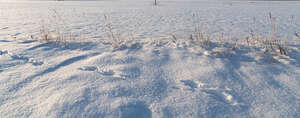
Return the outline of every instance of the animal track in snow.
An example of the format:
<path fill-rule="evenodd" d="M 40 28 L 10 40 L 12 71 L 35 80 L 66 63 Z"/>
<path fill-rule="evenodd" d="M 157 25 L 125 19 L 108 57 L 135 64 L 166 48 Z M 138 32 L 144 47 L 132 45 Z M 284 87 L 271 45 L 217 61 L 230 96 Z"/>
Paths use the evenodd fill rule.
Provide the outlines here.
<path fill-rule="evenodd" d="M 204 85 L 203 83 L 194 81 L 192 80 L 183 80 L 179 81 L 184 84 L 183 85 L 189 88 L 189 90 L 194 91 L 198 88 L 199 88 Z"/>
<path fill-rule="evenodd" d="M 198 91 L 203 92 L 207 94 L 214 99 L 221 102 L 229 104 L 234 106 L 235 105 L 243 105 L 239 103 L 238 102 L 232 94 L 230 93 L 231 89 L 227 88 L 209 87 L 206 84 L 199 82 L 191 80 L 182 80 L 180 81 L 184 86 L 184 88 L 189 88 L 187 89 L 182 89 L 185 90 L 189 90 L 193 92 Z"/>
<path fill-rule="evenodd" d="M 102 75 L 108 76 L 112 76 L 116 73 L 112 70 L 108 69 L 103 69 L 99 71 Z"/>
<path fill-rule="evenodd" d="M 11 36 L 15 37 L 23 33 L 17 32 L 15 33 Z"/>
<path fill-rule="evenodd" d="M 135 78 L 139 77 L 141 73 L 139 68 L 135 66 L 130 66 L 120 65 L 116 65 L 114 66 L 110 66 L 103 68 L 99 69 L 98 72 L 105 76 L 110 76 L 124 79 L 131 78 Z"/>
<path fill-rule="evenodd" d="M 39 66 L 44 64 L 44 62 L 35 60 L 31 58 L 30 57 L 28 63 L 30 63 L 35 66 Z"/>
<path fill-rule="evenodd" d="M 120 106 L 119 109 L 119 114 L 121 118 L 151 118 L 152 116 L 152 114 L 151 110 L 142 102 L 138 101 L 136 102 L 128 103 L 128 104 Z"/>
<path fill-rule="evenodd" d="M 24 41 L 19 42 L 22 44 L 27 44 L 32 43 L 37 41 L 35 40 L 26 40 Z"/>
<path fill-rule="evenodd" d="M 290 64 L 294 62 L 295 64 L 297 61 L 295 59 L 291 58 L 288 56 L 282 55 L 280 55 L 272 57 L 281 63 L 286 64 Z"/>
<path fill-rule="evenodd" d="M 33 65 L 34 66 L 39 66 L 43 64 L 43 62 L 41 61 L 36 60 L 32 58 L 27 57 L 23 55 L 18 54 L 14 54 L 8 51 L 2 51 L 0 50 L 1 61 L 2 60 L 6 62 L 7 63 L 2 64 L 1 68 L 8 68 L 24 64 L 29 63 Z"/>
<path fill-rule="evenodd" d="M 221 102 L 232 105 L 233 106 L 240 105 L 244 105 L 240 103 L 239 103 L 237 99 L 234 97 L 235 96 L 231 94 L 231 91 L 222 89 L 202 89 L 201 91 L 206 93 L 207 94 L 212 98 L 220 102 Z"/>
<path fill-rule="evenodd" d="M 58 64 L 48 68 L 33 75 L 26 78 L 22 81 L 18 83 L 14 86 L 7 90 L 11 92 L 13 91 L 17 91 L 28 84 L 29 83 L 33 81 L 33 79 L 37 78 L 37 77 L 41 76 L 54 72 L 63 67 L 70 65 L 79 61 L 81 61 L 87 58 L 99 55 L 102 53 L 93 53 L 89 54 L 78 56 L 73 57 L 66 59 Z M 22 59 L 23 59 L 23 57 L 19 57 Z"/>
<path fill-rule="evenodd" d="M 10 55 L 10 57 L 14 60 L 21 60 L 25 63 L 30 63 L 35 66 L 38 66 L 43 64 L 43 62 L 42 61 L 38 61 L 32 58 L 26 57 L 22 55 Z"/>
<path fill-rule="evenodd" d="M 0 55 L 3 55 L 8 54 L 8 51 L 1 51 L 0 49 Z"/>
<path fill-rule="evenodd" d="M 0 30 L 4 30 L 10 28 L 6 26 L 1 28 L 0 29 Z"/>
<path fill-rule="evenodd" d="M 77 69 L 80 69 L 78 70 L 87 71 L 97 71 L 99 69 L 95 66 L 84 66 Z"/>

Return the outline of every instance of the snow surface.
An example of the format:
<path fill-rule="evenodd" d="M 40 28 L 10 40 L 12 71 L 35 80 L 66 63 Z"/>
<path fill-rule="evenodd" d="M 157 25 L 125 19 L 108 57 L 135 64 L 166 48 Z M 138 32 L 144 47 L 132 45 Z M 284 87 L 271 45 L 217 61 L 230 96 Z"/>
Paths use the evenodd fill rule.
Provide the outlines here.
<path fill-rule="evenodd" d="M 299 39 L 292 34 L 300 31 L 300 2 L 264 2 L 228 1 L 216 2 L 203 0 L 199 1 L 159 1 L 158 6 L 154 6 L 152 1 L 115 1 L 79 2 L 55 2 L 47 1 L 14 2 L 6 1 L 0 2 L 0 118 L 18 118 L 22 117 L 43 118 L 62 117 L 71 118 L 75 117 L 86 118 L 224 118 L 300 118 L 300 50 Z M 269 11 L 276 19 L 276 23 L 278 36 L 291 42 L 288 55 L 272 54 L 265 54 L 260 49 L 242 46 L 235 50 L 231 50 L 231 44 L 218 44 L 214 42 L 213 48 L 208 50 L 189 44 L 184 40 L 195 31 L 196 19 L 204 23 L 204 29 L 214 37 L 219 37 L 221 34 L 228 38 L 228 43 L 236 39 L 241 40 L 253 33 L 259 35 L 268 35 L 272 29 L 272 25 L 268 21 Z M 41 26 L 49 27 L 50 32 L 58 26 L 65 31 L 72 32 L 75 38 L 63 46 L 54 42 L 36 41 L 40 36 Z M 130 37 L 130 32 L 135 41 L 122 48 L 113 49 L 108 37 L 105 16 L 114 24 L 121 37 Z M 173 34 L 181 42 L 177 44 L 171 43 Z"/>

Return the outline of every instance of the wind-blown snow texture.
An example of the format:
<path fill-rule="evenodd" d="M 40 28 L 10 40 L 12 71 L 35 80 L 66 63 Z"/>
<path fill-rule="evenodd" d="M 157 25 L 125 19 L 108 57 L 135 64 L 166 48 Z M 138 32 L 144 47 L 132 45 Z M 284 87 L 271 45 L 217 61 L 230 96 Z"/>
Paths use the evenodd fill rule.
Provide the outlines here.
<path fill-rule="evenodd" d="M 300 2 L 238 2 L 172 1 L 161 1 L 158 6 L 153 6 L 152 1 L 126 1 L 120 2 L 112 1 L 89 2 L 0 2 L 0 118 L 24 117 L 41 118 L 63 117 L 70 118 L 78 117 L 83 118 L 217 118 L 294 118 L 300 117 L 300 46 L 290 46 L 290 53 L 286 55 L 280 55 L 274 56 L 274 62 L 270 62 L 267 56 L 261 51 L 238 49 L 234 52 L 227 48 L 217 47 L 210 52 L 195 48 L 177 48 L 167 43 L 172 33 L 179 39 L 183 39 L 193 32 L 196 24 L 195 17 L 206 24 L 206 28 L 210 34 L 217 35 L 222 33 L 235 39 L 241 39 L 252 33 L 263 35 L 267 35 L 272 28 L 267 19 L 269 11 L 276 18 L 279 35 L 285 37 L 293 36 L 283 36 L 291 32 L 300 32 Z M 84 41 L 71 41 L 64 48 L 54 43 L 43 43 L 30 39 L 38 36 L 42 25 L 55 28 L 55 23 L 62 24 L 66 30 L 72 30 L 76 37 L 84 37 Z M 111 22 L 117 25 L 120 34 L 134 33 L 137 43 L 124 49 L 112 50 L 107 40 L 107 34 L 105 27 L 104 15 L 109 16 Z M 290 16 L 294 16 L 295 23 L 291 25 Z"/>

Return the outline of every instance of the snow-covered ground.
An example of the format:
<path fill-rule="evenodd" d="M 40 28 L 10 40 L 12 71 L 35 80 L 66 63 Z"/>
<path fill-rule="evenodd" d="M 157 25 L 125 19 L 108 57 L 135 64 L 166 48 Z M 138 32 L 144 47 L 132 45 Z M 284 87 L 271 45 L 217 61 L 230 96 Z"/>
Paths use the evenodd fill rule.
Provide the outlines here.
<path fill-rule="evenodd" d="M 63 117 L 70 118 L 76 117 L 85 118 L 210 118 L 300 118 L 300 6 L 300 2 L 276 2 L 218 1 L 202 0 L 198 1 L 160 0 L 158 6 L 154 6 L 152 0 L 134 1 L 127 0 L 95 1 L 84 2 L 18 1 L 0 1 L 0 118 L 22 118 L 26 117 L 39 118 L 59 118 Z M 287 54 L 280 54 L 276 48 L 273 52 L 266 52 L 264 46 L 252 40 L 250 44 L 244 42 L 250 37 L 269 37 L 272 32 L 272 27 L 276 38 L 282 41 Z M 200 31 L 195 33 L 195 29 L 201 29 L 205 36 L 209 35 L 211 40 L 209 44 L 203 44 L 196 41 L 197 35 Z M 107 35 L 112 33 L 122 40 L 127 40 L 122 45 L 115 44 Z M 48 42 L 41 40 L 41 34 L 51 35 Z M 65 43 L 61 41 L 55 42 L 57 37 L 68 39 Z M 64 36 L 59 36 L 58 29 Z"/>

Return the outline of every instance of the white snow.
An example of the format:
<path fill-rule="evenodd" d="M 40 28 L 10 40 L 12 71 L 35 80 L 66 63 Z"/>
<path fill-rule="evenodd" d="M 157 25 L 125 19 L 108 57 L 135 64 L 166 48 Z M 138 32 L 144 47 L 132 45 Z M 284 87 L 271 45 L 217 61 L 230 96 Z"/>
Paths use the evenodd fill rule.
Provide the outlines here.
<path fill-rule="evenodd" d="M 290 1 L 286 2 L 240 1 L 228 1 L 190 0 L 186 1 L 174 0 L 159 0 L 158 6 L 153 6 L 153 1 L 147 0 L 140 1 L 120 0 L 110 1 L 71 1 L 65 2 L 43 1 L 0 1 L 0 118 L 7 118 L 29 117 L 34 118 L 71 118 L 75 117 L 86 118 L 208 118 L 293 118 L 300 117 L 300 38 L 296 36 L 300 31 L 300 2 Z M 246 44 L 244 40 L 252 34 L 263 37 L 268 37 L 271 33 L 273 27 L 268 18 L 269 13 L 273 16 L 276 27 L 276 38 L 284 42 L 288 52 L 286 55 L 274 52 L 266 52 L 262 45 L 257 45 L 254 41 Z M 201 46 L 195 40 L 197 25 L 201 25 L 203 32 L 210 35 L 212 40 L 209 45 Z M 115 42 L 108 37 L 109 31 L 108 25 L 112 25 L 114 34 L 125 42 Z M 42 41 L 41 37 L 43 29 L 51 35 L 50 42 Z M 61 36 L 56 33 L 58 29 L 64 33 L 62 37 L 68 38 L 67 43 L 54 41 Z"/>

